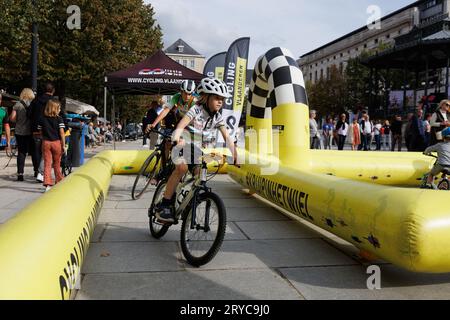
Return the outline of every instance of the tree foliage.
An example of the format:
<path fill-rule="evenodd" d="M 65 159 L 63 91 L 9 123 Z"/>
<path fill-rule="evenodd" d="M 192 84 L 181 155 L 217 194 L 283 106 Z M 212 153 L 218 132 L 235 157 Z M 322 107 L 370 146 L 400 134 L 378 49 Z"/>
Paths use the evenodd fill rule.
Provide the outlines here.
<path fill-rule="evenodd" d="M 0 20 L 0 80 L 1 84 L 30 84 L 30 67 L 31 27 L 34 20 L 39 24 L 38 81 L 52 80 L 56 82 L 60 95 L 67 95 L 101 107 L 104 79 L 105 74 L 124 68 L 140 61 L 162 47 L 162 32 L 160 26 L 155 23 L 153 6 L 144 4 L 142 0 L 81 0 L 76 2 L 81 12 L 81 29 L 70 30 L 66 24 L 72 13 L 67 13 L 67 8 L 74 3 L 70 0 L 50 0 L 46 1 L 36 0 L 36 8 L 27 0 L 1 0 L 0 5 L 0 12 L 5 13 Z"/>

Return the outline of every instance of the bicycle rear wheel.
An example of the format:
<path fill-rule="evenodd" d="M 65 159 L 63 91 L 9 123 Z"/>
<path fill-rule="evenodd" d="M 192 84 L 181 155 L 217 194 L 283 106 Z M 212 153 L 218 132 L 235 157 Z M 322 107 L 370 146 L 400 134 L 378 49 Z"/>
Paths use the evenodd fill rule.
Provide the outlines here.
<path fill-rule="evenodd" d="M 153 198 L 149 211 L 149 225 L 151 234 L 154 238 L 159 239 L 164 236 L 168 232 L 169 226 L 161 223 L 157 221 L 155 214 L 155 206 L 162 201 L 162 200 L 166 186 L 166 181 L 164 180 L 159 183 L 155 192 Z"/>
<path fill-rule="evenodd" d="M 226 228 L 226 212 L 225 207 L 220 197 L 210 192 L 206 192 L 198 196 L 195 213 L 193 218 L 193 211 L 191 208 L 183 220 L 181 231 L 181 249 L 188 263 L 195 267 L 199 267 L 208 263 L 215 257 L 219 250 L 224 239 Z"/>
<path fill-rule="evenodd" d="M 160 161 L 161 155 L 159 152 L 155 151 L 148 157 L 142 166 L 134 182 L 131 194 L 133 199 L 136 200 L 140 198 L 146 190 L 152 180 L 156 175 L 158 166 Z"/>

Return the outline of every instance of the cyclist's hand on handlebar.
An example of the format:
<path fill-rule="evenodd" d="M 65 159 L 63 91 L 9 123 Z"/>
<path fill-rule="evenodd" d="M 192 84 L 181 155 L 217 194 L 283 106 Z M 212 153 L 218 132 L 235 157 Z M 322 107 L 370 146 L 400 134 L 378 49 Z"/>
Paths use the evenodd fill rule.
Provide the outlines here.
<path fill-rule="evenodd" d="M 184 147 L 185 145 L 186 144 L 184 139 L 177 139 L 179 140 L 172 141 L 172 145 L 175 146 Z"/>

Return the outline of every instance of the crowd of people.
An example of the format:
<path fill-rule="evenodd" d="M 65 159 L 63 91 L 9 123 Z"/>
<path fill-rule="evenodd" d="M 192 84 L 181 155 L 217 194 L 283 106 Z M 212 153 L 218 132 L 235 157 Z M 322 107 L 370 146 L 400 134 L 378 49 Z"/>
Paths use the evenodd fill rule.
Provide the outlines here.
<path fill-rule="evenodd" d="M 447 116 L 450 106 L 450 100 L 442 100 L 437 109 L 426 114 L 424 103 L 419 103 L 414 112 L 409 112 L 404 120 L 401 115 L 396 115 L 391 119 L 379 119 L 372 121 L 367 111 L 362 111 L 357 114 L 351 114 L 352 119 L 348 119 L 347 113 L 340 115 L 339 118 L 327 117 L 322 126 L 319 126 L 316 119 L 317 115 L 316 111 L 311 110 L 310 115 L 310 145 L 311 149 L 330 149 L 344 150 L 346 142 L 351 146 L 351 150 L 376 151 L 397 151 L 401 152 L 405 146 L 407 151 L 416 152 L 422 152 L 430 146 L 435 144 L 443 140 L 441 132 L 450 125 L 448 121 Z"/>
<path fill-rule="evenodd" d="M 3 117 L 4 127 L 9 133 L 10 125 L 14 125 L 15 137 L 18 151 L 17 158 L 17 181 L 24 181 L 25 160 L 27 155 L 31 155 L 33 164 L 34 176 L 38 182 L 43 183 L 47 192 L 55 183 L 50 172 L 53 166 L 56 184 L 63 179 L 61 171 L 61 158 L 63 154 L 67 152 L 65 145 L 66 135 L 60 101 L 54 96 L 55 88 L 53 84 L 49 82 L 45 84 L 43 95 L 36 97 L 31 88 L 24 88 L 21 92 L 19 99 L 13 107 L 11 115 Z M 7 151 L 11 149 L 10 136 L 7 133 Z"/>

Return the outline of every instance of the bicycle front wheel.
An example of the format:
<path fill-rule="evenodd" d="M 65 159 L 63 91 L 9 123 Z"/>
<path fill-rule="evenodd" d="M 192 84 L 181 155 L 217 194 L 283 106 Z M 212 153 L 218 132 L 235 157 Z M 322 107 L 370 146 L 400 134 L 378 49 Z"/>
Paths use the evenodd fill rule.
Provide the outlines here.
<path fill-rule="evenodd" d="M 152 181 L 156 176 L 157 171 L 159 164 L 161 156 L 159 152 L 155 151 L 148 157 L 142 166 L 134 182 L 131 194 L 133 199 L 136 200 L 140 198 L 146 190 Z"/>
<path fill-rule="evenodd" d="M 151 234 L 154 238 L 159 239 L 164 236 L 167 232 L 170 227 L 157 221 L 155 214 L 155 209 L 156 205 L 162 201 L 163 197 L 166 187 L 166 180 L 162 180 L 158 185 L 154 194 L 153 198 L 152 203 L 149 210 L 149 225 Z"/>
<path fill-rule="evenodd" d="M 188 263 L 195 267 L 199 267 L 208 263 L 216 256 L 222 244 L 225 235 L 226 227 L 226 212 L 225 207 L 220 197 L 210 192 L 206 192 L 198 196 L 195 213 L 191 208 L 183 220 L 181 231 L 181 249 Z"/>

